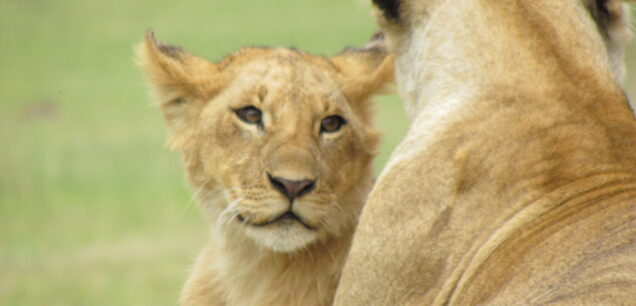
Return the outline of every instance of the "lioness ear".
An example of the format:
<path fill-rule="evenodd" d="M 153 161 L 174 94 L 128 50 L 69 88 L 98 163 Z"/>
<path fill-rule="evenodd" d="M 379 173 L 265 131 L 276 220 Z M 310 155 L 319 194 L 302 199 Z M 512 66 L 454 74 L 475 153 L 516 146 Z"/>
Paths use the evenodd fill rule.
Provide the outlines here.
<path fill-rule="evenodd" d="M 157 95 L 161 109 L 169 124 L 172 125 L 188 121 L 200 106 L 211 97 L 220 86 L 218 69 L 216 65 L 204 59 L 195 56 L 178 47 L 160 44 L 155 39 L 152 31 L 148 31 L 144 40 L 137 50 L 137 61 Z"/>
<path fill-rule="evenodd" d="M 623 55 L 625 48 L 632 37 L 632 33 L 630 27 L 630 20 L 629 11 L 623 1 L 619 0 L 596 0 L 588 3 L 588 8 L 593 19 L 597 25 L 605 44 L 611 61 L 612 67 L 616 80 L 621 84 L 624 76 L 624 68 Z M 629 0 L 628 3 L 634 0 Z"/>
<path fill-rule="evenodd" d="M 388 53 L 383 46 L 379 46 L 377 42 L 372 42 L 367 47 L 359 49 L 347 49 L 342 53 L 331 58 L 331 60 L 338 69 L 344 82 L 343 91 L 349 102 L 354 103 L 366 100 L 376 94 L 387 93 L 395 82 L 394 71 L 394 58 L 392 54 Z"/>
<path fill-rule="evenodd" d="M 389 20 L 396 21 L 400 18 L 400 10 L 401 0 L 373 0 L 373 4 L 379 8 L 383 13 L 384 17 Z"/>

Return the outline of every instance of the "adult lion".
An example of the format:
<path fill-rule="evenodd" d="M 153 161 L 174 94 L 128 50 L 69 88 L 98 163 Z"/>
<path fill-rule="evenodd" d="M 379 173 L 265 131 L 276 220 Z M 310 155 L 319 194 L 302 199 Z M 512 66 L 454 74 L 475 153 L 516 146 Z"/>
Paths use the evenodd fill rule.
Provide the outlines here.
<path fill-rule="evenodd" d="M 161 109 L 171 130 L 170 145 L 182 154 L 190 183 L 195 187 L 197 199 L 212 228 L 210 240 L 199 256 L 181 297 L 181 305 L 328 305 L 332 303 L 342 266 L 350 244 L 359 211 L 373 182 L 371 163 L 379 140 L 379 133 L 372 127 L 373 115 L 371 97 L 393 80 L 393 60 L 382 48 L 381 41 L 373 41 L 365 48 L 346 51 L 331 58 L 315 56 L 294 49 L 276 48 L 245 48 L 230 55 L 216 64 L 193 55 L 180 48 L 159 44 L 150 32 L 139 50 L 140 64 L 158 94 Z"/>
<path fill-rule="evenodd" d="M 621 77 L 621 53 L 629 34 L 625 12 L 620 1 L 562 0 L 375 0 L 377 19 L 387 36 L 389 48 L 396 53 L 397 84 L 413 123 L 403 143 L 399 145 L 374 188 L 363 211 L 336 297 L 336 305 L 499 305 L 556 304 L 627 305 L 636 303 L 636 122 L 619 84 Z"/>

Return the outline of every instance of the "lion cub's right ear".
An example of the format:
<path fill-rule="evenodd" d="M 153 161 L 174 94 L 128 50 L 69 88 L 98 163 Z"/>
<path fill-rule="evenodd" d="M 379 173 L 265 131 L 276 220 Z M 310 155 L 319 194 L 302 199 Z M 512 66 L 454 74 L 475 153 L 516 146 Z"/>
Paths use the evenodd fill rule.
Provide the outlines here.
<path fill-rule="evenodd" d="M 137 62 L 148 79 L 158 98 L 160 107 L 169 125 L 173 128 L 177 128 L 191 121 L 200 111 L 202 107 L 215 93 L 221 85 L 219 70 L 215 64 L 204 59 L 195 56 L 178 47 L 160 44 L 155 39 L 152 31 L 148 31 L 144 40 L 137 49 Z"/>

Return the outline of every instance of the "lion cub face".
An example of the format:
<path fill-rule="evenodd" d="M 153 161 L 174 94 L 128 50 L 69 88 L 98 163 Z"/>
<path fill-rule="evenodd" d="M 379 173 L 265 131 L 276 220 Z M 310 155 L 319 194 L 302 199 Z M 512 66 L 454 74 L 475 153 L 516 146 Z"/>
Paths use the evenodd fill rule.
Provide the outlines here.
<path fill-rule="evenodd" d="M 249 237 L 260 246 L 276 251 L 288 252 L 351 229 L 359 208 L 356 199 L 364 189 L 361 185 L 369 178 L 371 161 L 378 143 L 378 134 L 371 126 L 370 96 L 392 80 L 393 70 L 392 60 L 380 51 L 357 51 L 347 52 L 330 59 L 308 55 L 299 51 L 280 48 L 248 48 L 234 53 L 217 64 L 196 57 L 178 48 L 157 44 L 150 33 L 140 51 L 140 62 L 158 93 L 162 110 L 171 129 L 170 145 L 181 152 L 186 164 L 188 175 L 198 194 L 205 213 L 220 230 Z"/>

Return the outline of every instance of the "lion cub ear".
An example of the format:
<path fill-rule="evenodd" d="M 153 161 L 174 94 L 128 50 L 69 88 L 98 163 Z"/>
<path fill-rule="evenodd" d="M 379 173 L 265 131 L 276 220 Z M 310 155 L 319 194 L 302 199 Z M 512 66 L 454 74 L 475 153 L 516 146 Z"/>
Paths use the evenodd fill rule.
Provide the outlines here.
<path fill-rule="evenodd" d="M 171 128 L 189 122 L 200 110 L 207 100 L 211 98 L 220 86 L 219 70 L 215 64 L 204 59 L 195 56 L 178 47 L 160 44 L 155 39 L 152 31 L 148 31 L 144 40 L 137 49 L 137 62 L 148 79 L 150 84 L 158 99 L 160 107 Z"/>
<path fill-rule="evenodd" d="M 386 51 L 383 40 L 372 40 L 367 46 L 358 49 L 348 48 L 341 53 L 331 58 L 331 60 L 338 69 L 344 83 L 343 90 L 345 95 L 349 102 L 354 103 L 368 100 L 373 95 L 392 92 L 395 81 L 394 70 L 394 56 L 390 53 Z"/>

